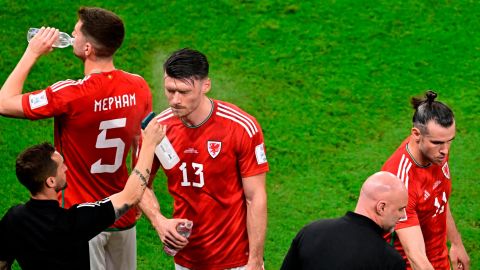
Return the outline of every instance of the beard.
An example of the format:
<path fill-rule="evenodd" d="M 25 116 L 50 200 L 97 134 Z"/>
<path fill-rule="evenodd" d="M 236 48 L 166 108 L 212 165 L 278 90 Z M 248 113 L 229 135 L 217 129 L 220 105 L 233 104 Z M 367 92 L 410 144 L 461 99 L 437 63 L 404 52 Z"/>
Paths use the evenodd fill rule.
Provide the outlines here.
<path fill-rule="evenodd" d="M 55 191 L 57 192 L 65 190 L 67 188 L 67 184 L 66 180 L 63 184 L 55 187 Z"/>

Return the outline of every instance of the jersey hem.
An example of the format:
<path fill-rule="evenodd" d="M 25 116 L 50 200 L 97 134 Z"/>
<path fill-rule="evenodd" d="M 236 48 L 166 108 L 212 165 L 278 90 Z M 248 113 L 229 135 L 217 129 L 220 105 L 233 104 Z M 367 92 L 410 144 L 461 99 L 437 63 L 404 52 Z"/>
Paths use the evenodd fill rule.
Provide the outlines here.
<path fill-rule="evenodd" d="M 241 262 L 224 264 L 204 264 L 198 265 L 200 264 L 189 263 L 186 261 L 178 258 L 174 259 L 175 263 L 183 267 L 185 267 L 191 269 L 197 269 L 202 270 L 206 269 L 213 270 L 220 270 L 234 268 L 246 266 L 249 260 L 245 260 Z"/>
<path fill-rule="evenodd" d="M 135 224 L 125 227 L 114 227 L 108 228 L 103 231 L 107 232 L 122 231 L 128 230 L 136 226 L 136 223 L 133 223 Z"/>

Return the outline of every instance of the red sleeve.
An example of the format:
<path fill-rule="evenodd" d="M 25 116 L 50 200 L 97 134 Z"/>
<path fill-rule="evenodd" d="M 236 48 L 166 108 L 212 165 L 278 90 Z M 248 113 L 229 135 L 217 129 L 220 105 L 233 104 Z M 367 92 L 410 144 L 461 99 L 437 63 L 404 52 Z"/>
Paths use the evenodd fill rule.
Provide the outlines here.
<path fill-rule="evenodd" d="M 417 186 L 416 186 L 414 181 L 412 181 L 414 176 L 412 169 L 408 174 L 407 181 L 405 184 L 407 188 L 408 192 L 408 201 L 406 209 L 406 219 L 401 220 L 396 224 L 395 230 L 414 226 L 419 225 L 419 222 L 416 210 L 417 208 L 417 203 L 419 198 L 417 190 Z M 382 168 L 382 171 L 386 171 L 390 172 L 395 175 L 397 175 L 399 169 L 399 165 L 400 161 L 394 158 L 391 158 L 386 162 Z"/>
<path fill-rule="evenodd" d="M 268 171 L 269 169 L 264 142 L 263 134 L 260 126 L 255 119 L 251 118 L 252 121 L 256 128 L 255 133 L 249 133 L 242 129 L 242 134 L 240 138 L 238 156 L 239 164 L 240 168 L 240 172 L 243 178 L 260 174 Z"/>
<path fill-rule="evenodd" d="M 32 120 L 47 118 L 60 115 L 64 113 L 68 110 L 68 103 L 74 100 L 78 97 L 79 89 L 79 82 L 71 80 L 64 81 L 60 81 L 50 86 L 44 90 L 40 90 L 24 94 L 22 98 L 22 105 L 25 116 Z"/>
<path fill-rule="evenodd" d="M 418 191 L 417 193 L 416 185 L 410 181 L 410 185 L 408 187 L 408 203 L 406 209 L 406 219 L 403 219 L 398 222 L 395 228 L 396 230 L 409 227 L 415 226 L 420 224 L 419 221 L 417 213 L 417 203 L 419 200 Z M 410 177 L 412 176 L 411 174 Z"/>

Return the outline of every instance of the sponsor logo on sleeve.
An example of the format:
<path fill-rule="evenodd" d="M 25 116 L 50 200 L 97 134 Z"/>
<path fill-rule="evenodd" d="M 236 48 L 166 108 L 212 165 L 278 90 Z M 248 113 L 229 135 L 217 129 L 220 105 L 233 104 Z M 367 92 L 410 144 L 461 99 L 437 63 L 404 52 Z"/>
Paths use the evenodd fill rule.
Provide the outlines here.
<path fill-rule="evenodd" d="M 48 101 L 45 90 L 44 90 L 37 94 L 31 94 L 29 97 L 29 101 L 30 107 L 32 110 L 44 106 L 48 104 Z"/>
<path fill-rule="evenodd" d="M 221 150 L 222 143 L 217 141 L 208 141 L 207 144 L 207 148 L 208 152 L 212 158 L 216 158 L 219 154 Z"/>
<path fill-rule="evenodd" d="M 447 161 L 443 166 L 442 169 L 442 171 L 444 175 L 447 179 L 450 179 L 450 173 L 448 163 Z"/>
<path fill-rule="evenodd" d="M 267 162 L 267 158 L 265 152 L 264 145 L 263 143 L 261 144 L 256 146 L 255 149 L 255 154 L 257 162 L 259 165 Z"/>

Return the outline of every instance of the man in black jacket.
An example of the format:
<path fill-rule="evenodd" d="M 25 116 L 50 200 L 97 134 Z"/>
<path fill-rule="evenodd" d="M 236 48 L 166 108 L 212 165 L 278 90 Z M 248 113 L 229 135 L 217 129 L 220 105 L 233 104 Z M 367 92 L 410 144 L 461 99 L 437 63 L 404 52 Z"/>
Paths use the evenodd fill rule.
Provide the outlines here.
<path fill-rule="evenodd" d="M 354 212 L 348 212 L 341 218 L 316 221 L 306 226 L 297 234 L 283 263 L 281 270 L 296 269 L 347 269 L 351 270 L 360 269 L 396 270 L 405 269 L 405 262 L 393 247 L 387 244 L 382 236 L 385 232 L 392 231 L 398 220 L 405 217 L 405 209 L 408 199 L 406 189 L 400 180 L 394 175 L 388 172 L 378 172 L 367 179 L 364 183 L 361 190 L 357 205 Z"/>
<path fill-rule="evenodd" d="M 0 270 L 10 269 L 12 262 L 16 259 L 22 269 L 90 269 L 88 241 L 112 224 L 134 205 L 139 202 L 147 185 L 155 149 L 157 145 L 165 135 L 165 127 L 152 120 L 144 132 L 143 145 L 137 162 L 123 190 L 100 201 L 75 205 L 67 209 L 60 207 L 57 198 L 57 193 L 67 187 L 66 177 L 65 173 L 67 169 L 62 156 L 48 143 L 33 146 L 27 149 L 18 156 L 16 163 L 16 172 L 18 180 L 31 192 L 31 198 L 27 203 L 10 208 L 0 222 Z"/>

